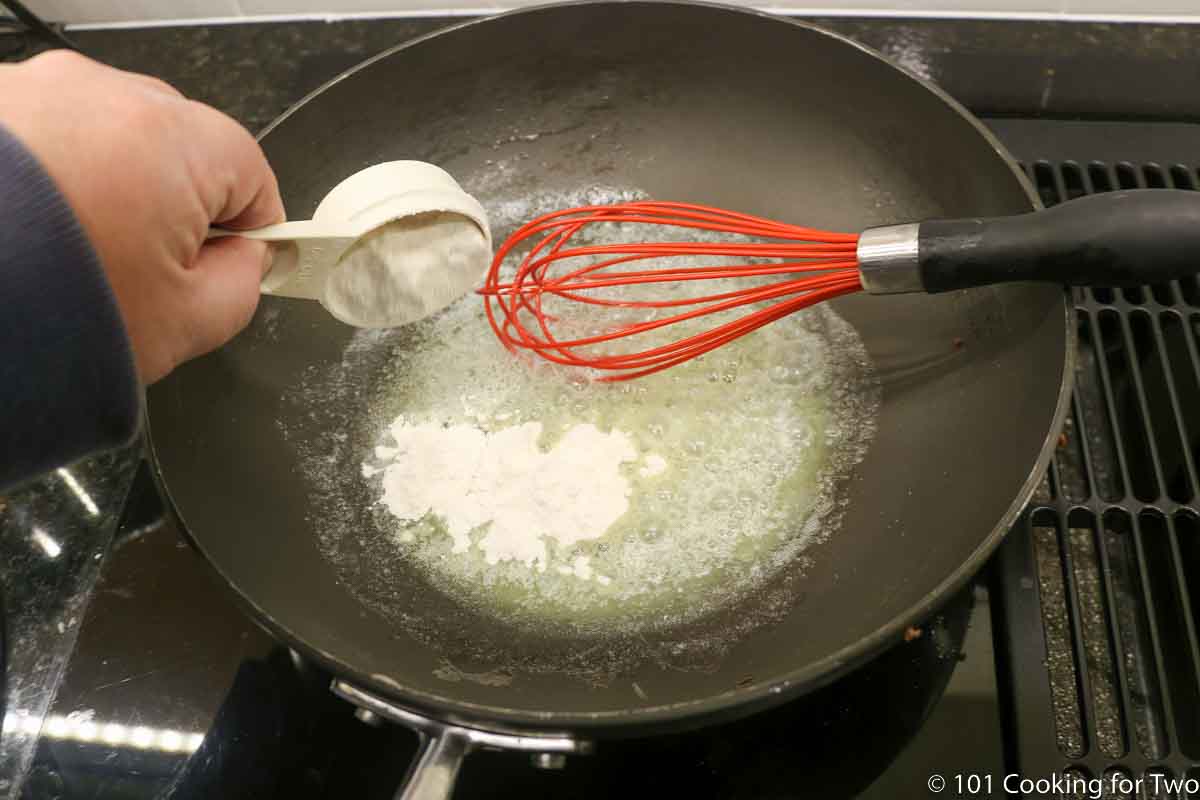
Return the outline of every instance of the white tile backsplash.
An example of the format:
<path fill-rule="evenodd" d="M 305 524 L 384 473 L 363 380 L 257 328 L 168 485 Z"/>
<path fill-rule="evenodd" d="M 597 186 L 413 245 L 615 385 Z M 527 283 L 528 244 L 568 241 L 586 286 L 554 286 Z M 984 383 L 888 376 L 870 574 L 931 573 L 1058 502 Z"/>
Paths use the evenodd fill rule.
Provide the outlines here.
<path fill-rule="evenodd" d="M 119 22 L 131 22 L 155 19 L 191 19 L 205 17 L 239 16 L 243 13 L 238 0 L 26 0 L 25 5 L 40 16 L 51 21 L 74 23 Z"/>
<path fill-rule="evenodd" d="M 1191 16 L 1200 22 L 1200 3 L 1196 0 L 1139 0 L 1135 3 L 1130 0 L 1065 0 L 1067 12 L 1075 14 L 1116 15 L 1134 14 L 1152 16 Z"/>
<path fill-rule="evenodd" d="M 79 24 L 112 23 L 136 24 L 151 21 L 300 15 L 325 16 L 368 14 L 401 15 L 408 13 L 426 13 L 476 11 L 540 4 L 542 0 L 104 0 L 26 0 L 28 6 L 49 20 Z M 787 12 L 828 14 L 832 13 L 937 16 L 985 16 L 1154 19 L 1167 18 L 1200 22 L 1200 0 L 1060 0 L 763 0 L 745 4 Z"/>
<path fill-rule="evenodd" d="M 511 7 L 521 4 L 506 0 L 440 0 L 411 0 L 399 3 L 395 0 L 239 0 L 246 14 L 317 14 L 333 12 L 348 13 L 365 13 L 370 12 L 393 13 L 412 9 L 433 10 L 441 8 L 498 6 Z"/>

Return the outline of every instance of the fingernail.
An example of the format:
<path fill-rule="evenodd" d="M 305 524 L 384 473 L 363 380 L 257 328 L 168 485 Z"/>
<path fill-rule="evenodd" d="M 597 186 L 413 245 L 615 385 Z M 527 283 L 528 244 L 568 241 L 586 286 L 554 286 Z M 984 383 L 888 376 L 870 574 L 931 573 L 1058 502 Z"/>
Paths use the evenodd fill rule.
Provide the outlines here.
<path fill-rule="evenodd" d="M 275 248 L 272 244 L 268 243 L 264 255 L 262 269 L 262 276 L 265 277 L 271 270 L 274 259 Z"/>

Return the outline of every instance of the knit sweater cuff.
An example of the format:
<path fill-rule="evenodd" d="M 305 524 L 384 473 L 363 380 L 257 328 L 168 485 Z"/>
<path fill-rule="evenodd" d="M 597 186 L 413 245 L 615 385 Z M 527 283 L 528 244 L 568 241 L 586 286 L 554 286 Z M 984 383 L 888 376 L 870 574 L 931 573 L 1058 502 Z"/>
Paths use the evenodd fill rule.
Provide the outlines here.
<path fill-rule="evenodd" d="M 132 353 L 115 298 L 96 253 L 70 206 L 33 155 L 9 132 L 0 125 L 0 303 L 0 431 L 0 488 L 96 451 L 128 443 L 136 433 L 141 415 L 141 394 Z"/>

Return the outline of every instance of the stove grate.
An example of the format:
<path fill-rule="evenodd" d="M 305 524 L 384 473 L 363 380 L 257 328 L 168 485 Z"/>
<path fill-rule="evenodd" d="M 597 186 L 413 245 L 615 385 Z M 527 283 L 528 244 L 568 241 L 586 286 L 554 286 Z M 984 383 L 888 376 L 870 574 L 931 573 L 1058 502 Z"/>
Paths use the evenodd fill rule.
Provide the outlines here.
<path fill-rule="evenodd" d="M 993 563 L 992 598 L 1009 772 L 1035 778 L 1053 774 L 1104 779 L 1116 775 L 1148 779 L 1131 797 L 1178 797 L 1153 780 L 1153 775 L 1200 779 L 1200 488 L 1200 277 L 1151 286 L 1081 290 L 1075 296 L 1079 342 L 1075 392 L 1071 410 L 1046 477 Z M 1025 167 L 1046 206 L 1083 195 L 1126 188 L 1200 188 L 1200 170 L 1184 162 L 1037 161 Z"/>

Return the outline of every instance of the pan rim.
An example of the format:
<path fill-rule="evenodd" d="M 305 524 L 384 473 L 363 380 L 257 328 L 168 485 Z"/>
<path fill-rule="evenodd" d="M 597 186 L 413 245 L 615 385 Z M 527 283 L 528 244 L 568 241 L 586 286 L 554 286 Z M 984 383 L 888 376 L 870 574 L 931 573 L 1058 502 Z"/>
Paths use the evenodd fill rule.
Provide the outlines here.
<path fill-rule="evenodd" d="M 1021 514 L 1047 468 L 1071 402 L 1076 354 L 1075 310 L 1070 288 L 1063 290 L 1065 350 L 1060 389 L 1052 422 L 1035 463 L 1009 507 L 967 560 L 917 602 L 868 635 L 826 657 L 780 676 L 706 697 L 672 704 L 594 712 L 565 710 L 541 712 L 470 702 L 405 686 L 386 676 L 372 675 L 302 639 L 249 597 L 213 560 L 186 523 L 161 472 L 147 406 L 143 405 L 151 472 L 170 513 L 182 533 L 250 613 L 271 634 L 330 671 L 415 712 L 442 721 L 500 733 L 530 730 L 622 734 L 630 731 L 676 730 L 744 716 L 796 698 L 829 684 L 901 640 L 904 630 L 935 612 L 945 600 L 975 577 Z M 528 7 L 453 24 L 390 47 L 331 78 L 296 102 L 260 131 L 256 138 L 261 141 L 294 113 L 338 83 L 377 62 L 440 36 L 505 17 L 539 13 L 570 6 L 640 5 L 697 7 L 757 17 L 802 28 L 848 45 L 919 84 L 954 111 L 1005 162 L 1035 211 L 1044 208 L 1034 186 L 995 134 L 951 96 L 935 84 L 891 62 L 876 51 L 845 36 L 800 19 L 704 0 L 574 0 Z"/>

